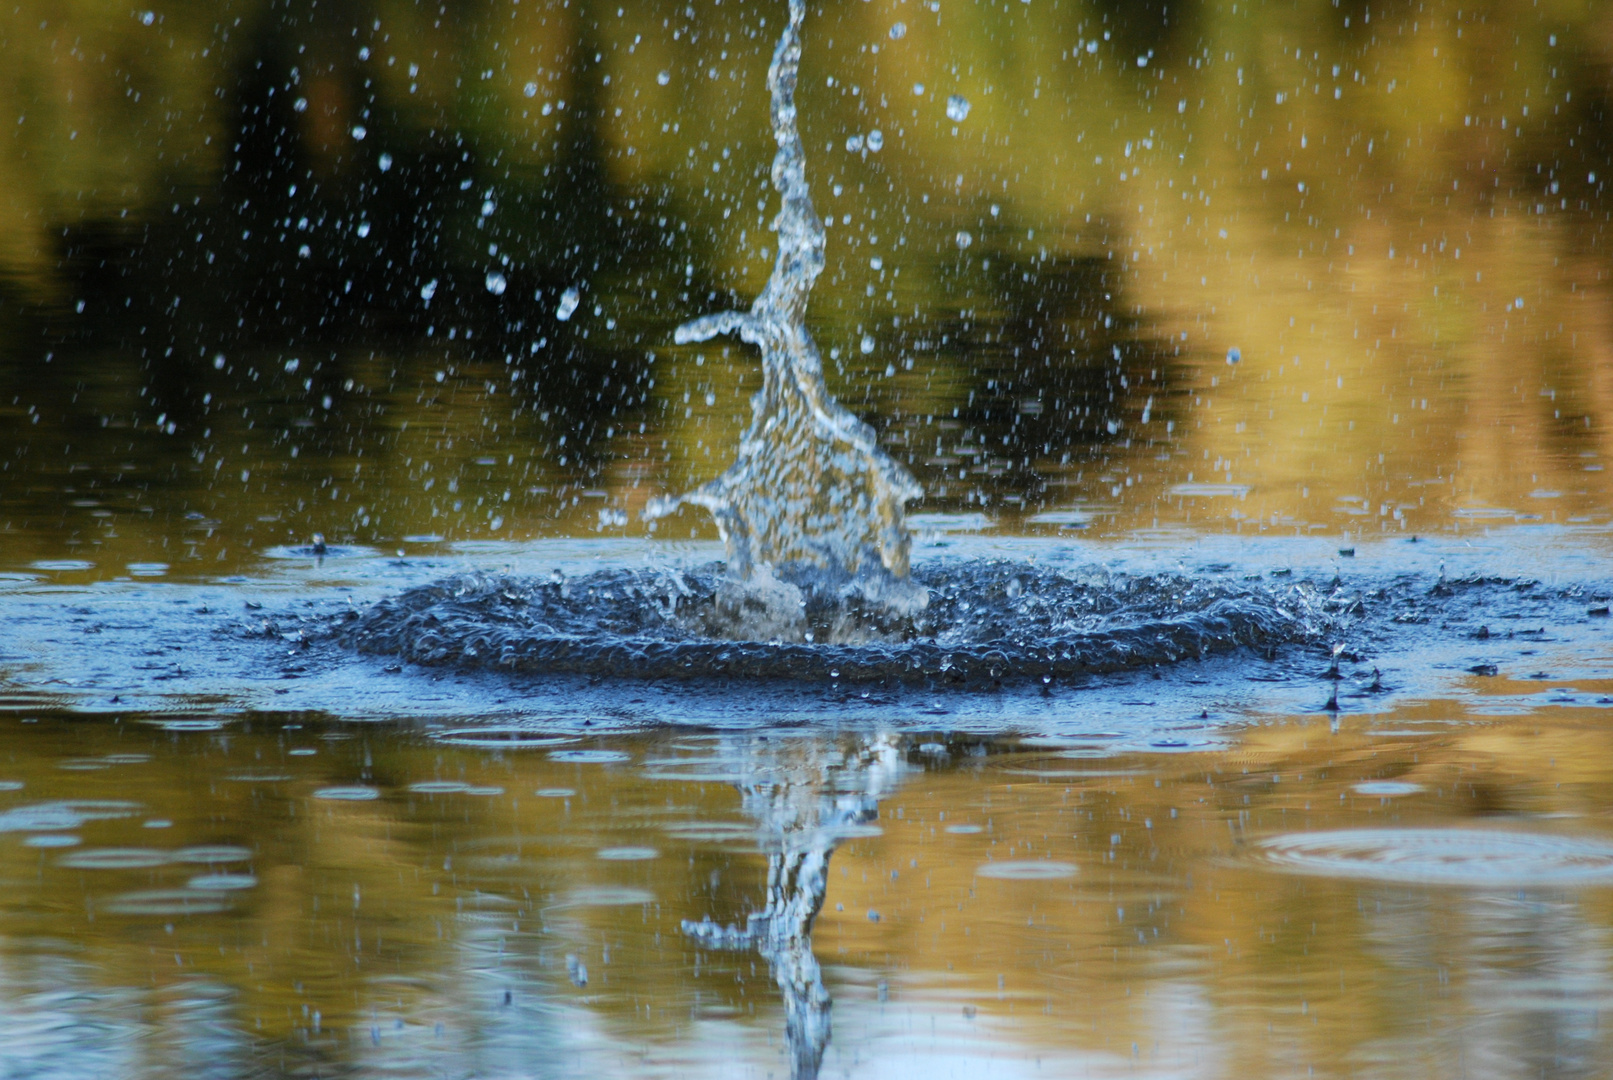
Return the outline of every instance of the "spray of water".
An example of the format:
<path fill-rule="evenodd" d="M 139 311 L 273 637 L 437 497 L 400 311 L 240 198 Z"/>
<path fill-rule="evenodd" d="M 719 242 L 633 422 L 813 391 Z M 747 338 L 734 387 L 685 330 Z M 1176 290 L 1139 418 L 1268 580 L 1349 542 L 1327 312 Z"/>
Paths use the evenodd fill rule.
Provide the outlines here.
<path fill-rule="evenodd" d="M 762 350 L 763 383 L 752 401 L 753 421 L 742 437 L 735 463 L 722 475 L 686 495 L 652 501 L 645 516 L 654 519 L 688 503 L 704 507 L 714 516 L 727 548 L 729 573 L 746 588 L 734 605 L 779 611 L 779 594 L 796 588 L 773 577 L 776 569 L 811 591 L 836 590 L 899 612 L 923 608 L 925 591 L 908 580 L 910 536 L 904 520 L 904 504 L 923 492 L 911 475 L 879 448 L 874 432 L 836 401 L 825 384 L 821 358 L 804 322 L 811 288 L 824 267 L 825 230 L 811 203 L 794 100 L 800 54 L 804 0 L 790 0 L 788 23 L 775 50 L 768 76 L 772 126 L 778 147 L 771 179 L 783 202 L 772 226 L 778 237 L 778 255 L 769 281 L 748 312 L 720 312 L 680 326 L 674 340 L 683 345 L 731 332 Z"/>

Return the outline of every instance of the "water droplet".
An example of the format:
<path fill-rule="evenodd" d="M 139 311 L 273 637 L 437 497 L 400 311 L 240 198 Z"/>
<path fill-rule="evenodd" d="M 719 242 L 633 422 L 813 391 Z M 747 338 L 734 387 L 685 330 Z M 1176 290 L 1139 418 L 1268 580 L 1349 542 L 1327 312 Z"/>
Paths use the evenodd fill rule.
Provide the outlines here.
<path fill-rule="evenodd" d="M 364 238 L 369 235 L 371 226 L 368 222 L 360 222 L 356 229 L 356 233 L 359 238 Z"/>
<path fill-rule="evenodd" d="M 382 153 L 378 159 L 378 166 L 381 172 L 385 172 L 389 170 L 393 163 L 393 159 L 391 155 L 387 153 Z"/>
<path fill-rule="evenodd" d="M 869 264 L 871 269 L 877 271 L 883 269 L 883 262 L 882 258 L 878 256 L 874 256 L 870 260 Z"/>
<path fill-rule="evenodd" d="M 298 369 L 300 365 L 300 359 L 293 358 L 284 362 L 284 369 L 286 373 L 295 373 Z"/>
<path fill-rule="evenodd" d="M 946 116 L 954 122 L 962 122 L 969 114 L 971 106 L 968 100 L 959 94 L 953 94 L 948 97 L 946 104 Z"/>
<path fill-rule="evenodd" d="M 657 83 L 662 86 L 665 86 L 669 84 L 671 80 L 671 75 L 669 71 L 662 70 L 657 76 Z"/>
<path fill-rule="evenodd" d="M 878 129 L 874 129 L 867 135 L 866 144 L 870 151 L 877 152 L 881 150 L 883 146 L 883 133 Z"/>
<path fill-rule="evenodd" d="M 140 13 L 140 20 L 144 26 L 150 26 L 154 24 L 155 20 L 155 16 L 154 12 L 148 10 Z"/>
<path fill-rule="evenodd" d="M 534 82 L 527 82 L 523 88 L 523 94 L 528 98 L 534 98 L 538 91 L 538 85 Z"/>
<path fill-rule="evenodd" d="M 293 101 L 293 108 L 295 112 L 300 113 L 306 111 L 308 104 L 307 98 L 299 97 Z"/>
<path fill-rule="evenodd" d="M 961 230 L 956 233 L 955 241 L 960 250 L 969 248 L 973 241 L 973 236 L 967 231 Z"/>
<path fill-rule="evenodd" d="M 480 211 L 483 217 L 491 216 L 496 209 L 496 205 L 492 199 L 483 200 Z"/>
<path fill-rule="evenodd" d="M 504 274 L 496 271 L 486 273 L 485 284 L 487 291 L 496 296 L 501 296 L 507 289 L 507 280 Z"/>
<path fill-rule="evenodd" d="M 367 129 L 362 125 L 355 125 L 351 130 L 352 135 L 355 140 L 361 141 L 367 136 Z"/>
<path fill-rule="evenodd" d="M 1226 355 L 1226 361 L 1228 365 L 1235 365 L 1241 361 L 1241 350 L 1235 346 L 1229 348 Z"/>
<path fill-rule="evenodd" d="M 846 138 L 845 147 L 848 152 L 855 153 L 861 151 L 864 145 L 864 138 L 860 135 L 853 135 Z"/>
<path fill-rule="evenodd" d="M 423 300 L 429 302 L 434 296 L 437 290 L 438 282 L 435 278 L 422 285 L 420 291 L 420 295 Z"/>
<path fill-rule="evenodd" d="M 889 37 L 893 40 L 899 40 L 906 36 L 907 28 L 904 22 L 898 21 L 892 25 L 889 31 Z"/>
<path fill-rule="evenodd" d="M 556 317 L 560 322 L 568 321 L 576 310 L 580 302 L 580 293 L 576 287 L 570 287 L 563 293 L 558 303 L 556 311 Z"/>
<path fill-rule="evenodd" d="M 925 87 L 923 83 L 915 82 L 913 85 L 912 89 L 915 96 L 922 96 L 925 92 Z"/>
<path fill-rule="evenodd" d="M 866 355 L 873 352 L 876 344 L 873 337 L 865 334 L 861 337 L 860 346 L 861 352 Z"/>

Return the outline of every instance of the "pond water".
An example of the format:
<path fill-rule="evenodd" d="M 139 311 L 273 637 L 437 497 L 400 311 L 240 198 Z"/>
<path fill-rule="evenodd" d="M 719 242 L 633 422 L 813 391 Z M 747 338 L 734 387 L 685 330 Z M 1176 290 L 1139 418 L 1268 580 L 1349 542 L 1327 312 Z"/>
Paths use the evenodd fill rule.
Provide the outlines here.
<path fill-rule="evenodd" d="M 799 201 L 780 241 L 770 167 L 787 129 L 766 82 L 785 4 L 514 2 L 475 6 L 246 1 L 222 7 L 19 6 L 0 26 L 0 485 L 0 1078 L 131 1076 L 1602 1076 L 1613 1060 L 1600 1011 L 1613 1000 L 1613 836 L 1607 710 L 1613 702 L 1611 195 L 1613 22 L 1598 4 L 839 1 L 806 13 L 795 110 L 807 197 L 823 223 L 821 276 L 772 269 L 816 250 Z M 794 597 L 791 573 L 735 595 L 712 511 L 767 525 L 756 552 L 816 552 L 837 528 L 893 569 L 906 593 Z M 764 367 L 821 363 L 822 382 L 763 417 L 855 447 L 832 468 L 777 472 L 744 434 Z M 730 310 L 768 316 L 769 339 L 711 336 Z"/>

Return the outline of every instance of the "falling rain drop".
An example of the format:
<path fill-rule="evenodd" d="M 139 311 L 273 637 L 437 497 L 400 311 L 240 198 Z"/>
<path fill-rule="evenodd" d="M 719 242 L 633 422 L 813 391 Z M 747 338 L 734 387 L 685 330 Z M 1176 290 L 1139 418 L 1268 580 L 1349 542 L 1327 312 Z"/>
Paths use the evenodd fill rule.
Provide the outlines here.
<path fill-rule="evenodd" d="M 534 98 L 538 91 L 538 85 L 534 82 L 527 82 L 523 88 L 523 94 L 528 98 Z"/>
<path fill-rule="evenodd" d="M 883 133 L 877 128 L 869 132 L 866 141 L 867 148 L 871 151 L 876 152 L 881 150 L 883 146 Z"/>
<path fill-rule="evenodd" d="M 507 290 L 507 280 L 504 274 L 496 271 L 489 271 L 485 278 L 485 286 L 488 292 L 496 296 L 501 296 Z"/>
<path fill-rule="evenodd" d="M 1241 360 L 1241 352 L 1238 347 L 1234 346 L 1228 349 L 1226 356 L 1226 361 L 1228 365 L 1237 365 Z"/>
<path fill-rule="evenodd" d="M 906 35 L 907 29 L 905 22 L 898 21 L 892 25 L 889 31 L 889 37 L 893 40 L 899 40 Z"/>
<path fill-rule="evenodd" d="M 352 137 L 358 141 L 362 141 L 367 136 L 367 129 L 362 125 L 355 125 L 351 130 Z"/>
<path fill-rule="evenodd" d="M 577 288 L 571 287 L 563 293 L 558 303 L 556 311 L 556 317 L 560 322 L 568 321 L 576 310 L 580 301 L 580 294 Z"/>
<path fill-rule="evenodd" d="M 969 114 L 971 106 L 966 98 L 958 94 L 953 94 L 948 97 L 946 104 L 946 116 L 954 122 L 962 122 Z"/>
<path fill-rule="evenodd" d="M 369 235 L 371 227 L 368 222 L 360 222 L 356 229 L 356 235 L 360 238 L 364 238 Z"/>
<path fill-rule="evenodd" d="M 873 337 L 866 334 L 862 336 L 860 343 L 860 349 L 863 354 L 871 354 L 874 350 L 876 342 Z"/>
<path fill-rule="evenodd" d="M 391 155 L 387 153 L 383 153 L 379 156 L 378 165 L 380 171 L 385 172 L 389 170 L 393 163 L 393 159 Z"/>
<path fill-rule="evenodd" d="M 961 230 L 956 233 L 955 241 L 959 249 L 966 249 L 973 243 L 973 236 L 967 231 Z"/>
<path fill-rule="evenodd" d="M 657 81 L 658 85 L 665 86 L 669 84 L 671 80 L 671 75 L 669 71 L 662 70 L 657 76 Z"/>
<path fill-rule="evenodd" d="M 437 279 L 432 279 L 423 285 L 420 290 L 420 295 L 423 300 L 429 302 L 434 296 L 436 292 L 438 284 Z"/>

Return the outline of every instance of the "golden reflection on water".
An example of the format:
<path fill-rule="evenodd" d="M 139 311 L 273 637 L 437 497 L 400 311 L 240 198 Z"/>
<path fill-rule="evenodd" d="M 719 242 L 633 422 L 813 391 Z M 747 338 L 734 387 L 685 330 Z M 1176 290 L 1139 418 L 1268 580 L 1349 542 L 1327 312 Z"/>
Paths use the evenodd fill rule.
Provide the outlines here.
<path fill-rule="evenodd" d="M 873 828 L 856 830 L 834 855 L 814 944 L 835 1001 L 827 1069 L 927 1057 L 1190 1075 L 1428 1075 L 1483 1061 L 1488 1075 L 1590 1072 L 1609 1052 L 1597 1018 L 1613 989 L 1608 771 L 1601 710 L 1557 705 L 1516 719 L 1405 713 L 1271 722 L 1239 731 L 1225 748 L 1114 752 L 1113 732 L 1049 740 L 909 737 Z M 130 1076 L 155 1072 L 211 1046 L 240 1073 L 459 1069 L 630 1073 L 715 1066 L 725 1054 L 760 1072 L 783 1067 L 779 992 L 755 953 L 699 950 L 679 929 L 681 919 L 739 920 L 763 900 L 765 832 L 731 781 L 762 760 L 836 760 L 861 737 L 667 734 L 582 741 L 478 732 L 470 743 L 392 728 L 235 722 L 217 727 L 45 718 L 6 721 L 0 804 L 0 932 L 9 1060 L 68 1067 L 122 1052 Z M 1525 851 L 1484 863 L 1466 886 L 1283 871 L 1262 854 L 1265 839 L 1292 832 L 1423 827 L 1524 835 Z M 1602 843 L 1589 876 L 1567 887 L 1538 876 L 1526 843 L 1550 835 Z M 62 801 L 89 821 L 60 821 Z"/>
<path fill-rule="evenodd" d="M 1613 24 L 1595 3 L 1514 7 L 1200 4 L 1119 10 L 1093 3 L 947 8 L 882 1 L 825 8 L 809 24 L 800 112 L 819 209 L 830 220 L 829 263 L 813 308 L 836 391 L 910 461 L 930 495 L 916 510 L 980 511 L 1012 531 L 1077 523 L 1103 534 L 1162 526 L 1359 533 L 1477 528 L 1502 520 L 1604 521 L 1609 355 L 1605 110 Z M 743 348 L 673 348 L 673 325 L 761 287 L 770 252 L 763 72 L 782 9 L 526 4 L 438 12 L 386 1 L 357 16 L 305 7 L 17 9 L 0 43 L 11 78 L 0 84 L 0 414 L 8 417 L 1 523 L 12 568 L 73 553 L 112 577 L 138 562 L 193 574 L 242 568 L 252 552 L 319 533 L 363 543 L 634 531 L 646 499 L 715 476 L 730 458 L 757 368 Z M 560 287 L 587 283 L 575 321 L 552 317 Z M 666 531 L 709 535 L 709 524 L 687 513 Z M 480 284 L 496 270 L 512 283 L 494 298 Z M 425 280 L 444 282 L 435 307 L 418 296 Z M 949 94 L 970 102 L 961 122 L 946 115 Z M 150 277 L 152 297 L 115 304 Z"/>

